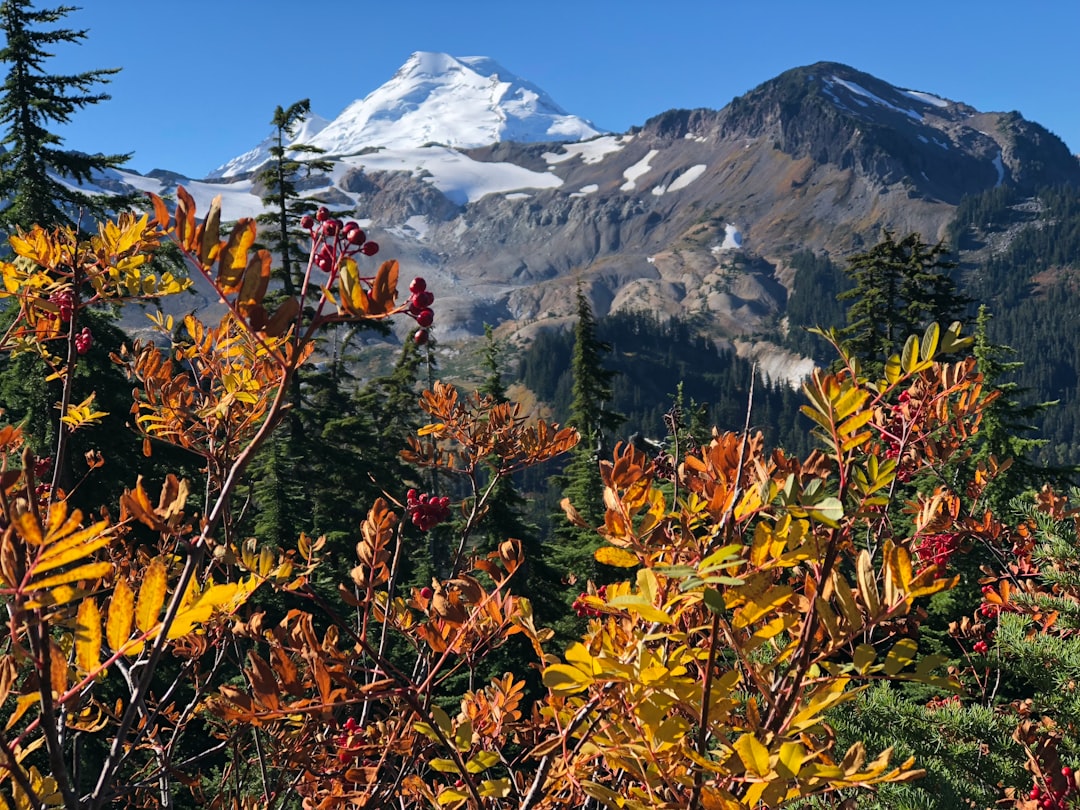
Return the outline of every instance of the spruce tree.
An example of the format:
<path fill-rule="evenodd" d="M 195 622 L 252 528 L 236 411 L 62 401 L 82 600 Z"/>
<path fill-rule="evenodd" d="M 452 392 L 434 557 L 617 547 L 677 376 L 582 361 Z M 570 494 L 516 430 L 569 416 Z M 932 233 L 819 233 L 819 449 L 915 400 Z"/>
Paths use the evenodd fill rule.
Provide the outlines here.
<path fill-rule="evenodd" d="M 109 99 L 108 94 L 91 92 L 96 85 L 105 84 L 120 69 L 100 69 L 69 75 L 47 74 L 43 64 L 53 55 L 47 50 L 58 44 L 80 42 L 86 38 L 87 31 L 48 27 L 77 9 L 71 6 L 34 10 L 29 0 L 4 0 L 0 5 L 0 22 L 7 41 L 0 51 L 0 61 L 8 65 L 0 103 L 0 123 L 5 131 L 0 143 L 5 150 L 0 156 L 0 199 L 8 203 L 0 215 L 0 228 L 7 232 L 37 224 L 47 227 L 75 222 L 81 217 L 96 219 L 133 201 L 130 197 L 87 194 L 72 187 L 91 180 L 94 174 L 121 166 L 131 156 L 123 154 L 88 154 L 61 148 L 63 140 L 49 128 L 68 123 L 77 110 Z"/>
<path fill-rule="evenodd" d="M 950 273 L 956 264 L 946 259 L 947 252 L 943 244 L 927 245 L 916 232 L 897 242 L 892 233 L 886 230 L 881 241 L 867 252 L 850 257 L 846 271 L 856 286 L 837 295 L 839 301 L 852 301 L 847 310 L 847 326 L 839 331 L 846 348 L 872 372 L 879 373 L 887 358 L 898 350 L 910 334 L 921 333 L 930 322 L 938 322 L 944 327 L 957 318 L 968 304 L 968 299 L 959 293 Z"/>
<path fill-rule="evenodd" d="M 329 170 L 332 165 L 330 161 L 316 157 L 324 151 L 310 145 L 289 143 L 296 133 L 297 129 L 310 114 L 310 100 L 304 99 L 286 108 L 278 106 L 271 121 L 274 131 L 274 144 L 270 149 L 271 159 L 256 176 L 256 183 L 264 189 L 261 200 L 268 210 L 256 218 L 260 224 L 274 229 L 274 239 L 268 246 L 276 255 L 280 264 L 278 271 L 286 295 L 291 297 L 297 294 L 303 269 L 303 251 L 295 246 L 298 239 L 306 241 L 308 235 L 298 230 L 298 224 L 303 215 L 313 213 L 319 205 L 317 201 L 299 196 L 298 184 L 313 172 Z"/>
<path fill-rule="evenodd" d="M 592 555 L 602 542 L 594 529 L 604 521 L 603 488 L 599 473 L 599 462 L 611 453 L 611 434 L 623 421 L 621 416 L 608 408 L 612 398 L 613 372 L 602 367 L 602 359 L 611 347 L 597 338 L 595 320 L 588 299 L 579 287 L 577 294 L 577 320 L 572 358 L 573 393 L 568 424 L 578 430 L 581 437 L 562 475 L 555 478 L 555 484 L 585 522 L 586 528 L 575 526 L 563 515 L 556 515 L 550 562 L 567 582 L 579 583 L 565 595 L 568 605 L 587 580 L 600 578 L 601 572 Z M 557 630 L 568 630 L 557 626 Z"/>

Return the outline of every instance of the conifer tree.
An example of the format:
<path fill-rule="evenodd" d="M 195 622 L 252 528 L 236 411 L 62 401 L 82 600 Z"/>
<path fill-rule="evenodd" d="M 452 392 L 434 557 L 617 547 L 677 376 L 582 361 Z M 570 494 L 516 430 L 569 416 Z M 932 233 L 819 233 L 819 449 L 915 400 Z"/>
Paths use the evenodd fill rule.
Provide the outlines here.
<path fill-rule="evenodd" d="M 270 149 L 271 161 L 257 174 L 256 181 L 265 190 L 261 199 L 269 211 L 256 217 L 258 223 L 274 228 L 275 238 L 269 245 L 280 261 L 279 274 L 285 294 L 290 297 L 297 294 L 299 283 L 297 272 L 303 268 L 302 254 L 295 245 L 298 236 L 306 243 L 308 236 L 297 231 L 298 224 L 303 215 L 315 213 L 319 202 L 299 196 L 298 183 L 313 172 L 330 170 L 332 163 L 317 156 L 324 151 L 311 145 L 289 143 L 296 134 L 297 129 L 310 114 L 310 100 L 304 99 L 286 108 L 278 106 L 271 121 L 274 131 L 274 144 Z"/>
<path fill-rule="evenodd" d="M 79 42 L 86 38 L 86 30 L 46 28 L 77 8 L 69 6 L 34 10 L 29 0 L 4 0 L 0 5 L 0 22 L 7 42 L 0 51 L 0 61 L 8 65 L 0 103 L 0 125 L 5 129 L 0 144 L 6 149 L 0 156 L 0 199 L 8 203 L 0 215 L 0 227 L 7 232 L 37 224 L 44 226 L 68 224 L 82 216 L 93 218 L 131 203 L 131 197 L 86 194 L 71 186 L 91 180 L 95 173 L 121 166 L 131 156 L 123 154 L 88 154 L 61 148 L 63 140 L 49 128 L 68 123 L 77 110 L 109 99 L 108 95 L 91 91 L 120 69 L 100 69 L 70 75 L 46 74 L 43 63 L 53 55 L 47 50 L 58 44 Z"/>
<path fill-rule="evenodd" d="M 944 327 L 959 316 L 969 301 L 958 290 L 949 274 L 956 264 L 947 260 L 944 244 L 927 245 L 916 232 L 899 241 L 886 229 L 881 241 L 867 252 L 850 257 L 846 271 L 856 286 L 836 296 L 841 301 L 852 301 L 847 310 L 847 326 L 839 331 L 847 350 L 862 361 L 868 370 L 879 371 L 888 357 L 897 351 L 910 334 L 919 333 L 931 322 L 938 322 Z"/>
<path fill-rule="evenodd" d="M 999 508 L 1028 488 L 1037 489 L 1050 477 L 1059 479 L 1069 473 L 1075 474 L 1075 467 L 1069 470 L 1046 468 L 1032 461 L 1035 451 L 1049 443 L 1047 439 L 1034 435 L 1035 427 L 1046 410 L 1055 406 L 1057 402 L 1024 403 L 1020 399 L 1028 392 L 1019 383 L 1006 379 L 1023 366 L 1024 362 L 1004 359 L 1016 353 L 1012 347 L 991 343 L 988 333 L 992 316 L 984 303 L 979 307 L 972 351 L 978 362 L 978 371 L 983 374 L 985 388 L 990 392 L 998 392 L 998 396 L 987 405 L 979 431 L 975 438 L 977 446 L 972 456 L 972 462 L 985 462 L 993 456 L 999 463 L 1009 459 L 1012 463 L 991 481 L 987 494 L 991 506 Z"/>
<path fill-rule="evenodd" d="M 584 584 L 587 579 L 597 579 L 599 572 L 593 555 L 600 542 L 595 528 L 604 522 L 603 487 L 599 472 L 599 461 L 610 454 L 612 432 L 622 423 L 622 417 L 608 408 L 612 398 L 613 373 L 602 366 L 602 356 L 610 351 L 610 346 L 596 338 L 596 324 L 590 304 L 580 287 L 577 294 L 577 320 L 572 358 L 573 393 L 568 424 L 578 430 L 581 437 L 563 474 L 555 478 L 555 484 L 581 517 L 588 528 L 575 526 L 564 516 L 556 516 L 551 558 L 552 565 L 565 579 Z M 568 603 L 576 593 L 571 587 Z"/>

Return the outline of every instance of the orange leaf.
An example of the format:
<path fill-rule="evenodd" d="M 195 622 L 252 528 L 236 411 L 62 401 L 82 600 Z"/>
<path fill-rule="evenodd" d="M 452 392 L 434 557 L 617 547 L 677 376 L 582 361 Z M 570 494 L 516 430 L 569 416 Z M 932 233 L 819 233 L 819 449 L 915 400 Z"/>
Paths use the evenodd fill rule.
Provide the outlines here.
<path fill-rule="evenodd" d="M 176 225 L 176 238 L 181 248 L 190 253 L 194 253 L 196 246 L 194 242 L 196 233 L 195 218 L 195 212 L 196 206 L 194 200 L 190 194 L 183 186 L 178 186 L 176 191 L 177 203 L 175 211 Z"/>
<path fill-rule="evenodd" d="M 397 260 L 390 260 L 382 263 L 371 286 L 371 314 L 375 315 L 388 313 L 392 310 L 394 302 L 397 296 L 397 285 L 399 269 Z"/>

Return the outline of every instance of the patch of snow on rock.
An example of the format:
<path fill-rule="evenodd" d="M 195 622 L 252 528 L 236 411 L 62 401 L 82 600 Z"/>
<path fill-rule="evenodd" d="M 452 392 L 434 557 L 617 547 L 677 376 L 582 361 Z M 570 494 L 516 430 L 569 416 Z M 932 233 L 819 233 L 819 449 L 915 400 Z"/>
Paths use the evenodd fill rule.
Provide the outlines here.
<path fill-rule="evenodd" d="M 1004 182 L 1006 175 L 1006 171 L 1003 162 L 1000 150 L 993 160 L 993 164 L 997 172 L 997 180 L 994 187 L 1000 187 Z"/>
<path fill-rule="evenodd" d="M 932 106 L 940 108 L 944 108 L 949 106 L 949 102 L 937 96 L 925 92 L 906 90 L 899 91 L 904 95 Z"/>
<path fill-rule="evenodd" d="M 923 119 L 919 113 L 913 110 L 901 108 L 879 97 L 856 83 L 847 81 L 833 75 L 832 80 L 855 94 L 865 97 L 878 104 L 892 110 L 903 114 L 916 120 L 921 122 Z M 855 99 L 857 102 L 862 103 L 859 99 Z"/>
<path fill-rule="evenodd" d="M 627 141 L 621 136 L 603 136 L 592 140 L 564 145 L 563 153 L 545 152 L 542 156 L 549 165 L 554 165 L 565 162 L 579 156 L 584 164 L 595 164 L 600 162 L 608 155 L 620 151 L 625 145 Z"/>
<path fill-rule="evenodd" d="M 574 198 L 579 197 L 583 197 L 596 192 L 599 190 L 598 184 L 589 184 L 582 186 L 579 191 L 571 193 L 569 196 Z"/>
<path fill-rule="evenodd" d="M 755 363 L 759 374 L 769 383 L 784 382 L 792 388 L 798 388 L 812 373 L 815 367 L 813 360 L 787 351 L 767 341 L 750 342 L 746 341 L 735 341 L 734 345 L 738 356 Z"/>
<path fill-rule="evenodd" d="M 620 188 L 623 192 L 633 191 L 636 187 L 636 183 L 637 179 L 649 171 L 651 167 L 651 161 L 659 154 L 658 150 L 654 149 L 649 151 L 646 156 L 622 172 L 627 181 Z"/>
<path fill-rule="evenodd" d="M 562 185 L 562 179 L 550 173 L 533 171 L 510 163 L 496 163 L 476 161 L 455 150 L 440 145 L 420 148 L 385 150 L 375 153 L 344 158 L 335 166 L 335 181 L 347 170 L 359 166 L 371 171 L 406 171 L 422 177 L 441 191 L 453 202 L 460 205 L 473 202 L 488 194 L 518 191 L 529 188 L 534 189 L 557 188 Z"/>
<path fill-rule="evenodd" d="M 741 233 L 735 225 L 729 223 L 725 225 L 725 237 L 722 243 L 713 247 L 710 252 L 717 253 L 721 251 L 733 249 L 741 249 L 743 245 L 743 238 Z"/>
<path fill-rule="evenodd" d="M 670 185 L 667 190 L 671 192 L 677 191 L 687 187 L 704 173 L 707 167 L 705 164 L 696 164 L 685 171 L 674 181 Z"/>
<path fill-rule="evenodd" d="M 392 233 L 400 237 L 411 238 L 420 240 L 424 239 L 430 227 L 430 223 L 427 218 L 421 215 L 415 215 L 408 218 L 402 226 L 387 229 Z"/>

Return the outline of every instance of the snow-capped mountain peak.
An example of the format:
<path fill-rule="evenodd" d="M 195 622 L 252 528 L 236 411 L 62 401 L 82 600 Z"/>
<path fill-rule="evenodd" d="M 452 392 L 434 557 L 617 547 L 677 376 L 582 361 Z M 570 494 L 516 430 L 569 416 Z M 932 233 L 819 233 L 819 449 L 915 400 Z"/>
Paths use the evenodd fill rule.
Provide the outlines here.
<path fill-rule="evenodd" d="M 504 141 L 530 142 L 579 141 L 601 134 L 589 121 L 566 112 L 542 89 L 508 71 L 492 59 L 480 56 L 456 57 L 441 53 L 415 52 L 388 82 L 349 106 L 332 122 L 300 132 L 294 143 L 305 143 L 325 150 L 328 156 L 344 156 L 371 147 L 406 149 L 436 143 L 455 148 L 474 148 Z M 215 170 L 209 177 L 223 178 L 251 171 L 267 159 L 268 142 Z"/>

